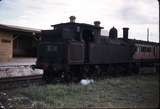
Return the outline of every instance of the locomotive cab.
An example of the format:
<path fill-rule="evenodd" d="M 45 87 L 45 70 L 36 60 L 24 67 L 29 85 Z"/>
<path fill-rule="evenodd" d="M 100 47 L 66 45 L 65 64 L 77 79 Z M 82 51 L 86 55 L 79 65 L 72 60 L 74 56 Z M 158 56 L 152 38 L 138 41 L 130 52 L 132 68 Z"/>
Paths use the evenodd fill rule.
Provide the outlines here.
<path fill-rule="evenodd" d="M 55 25 L 51 25 L 54 29 L 54 31 L 58 31 L 58 29 L 60 33 L 61 31 L 62 37 L 65 40 L 70 40 L 74 41 L 72 40 L 79 41 L 85 41 L 87 42 L 94 41 L 96 37 L 100 36 L 100 30 L 103 28 L 98 26 L 88 24 L 80 23 L 74 23 L 68 22 L 70 23 L 64 23 Z"/>
<path fill-rule="evenodd" d="M 63 40 L 61 32 L 52 30 L 43 30 L 41 33 L 41 40 L 37 49 L 37 61 L 36 63 L 37 67 L 41 68 L 45 70 L 45 69 L 49 69 L 48 68 L 51 63 L 54 64 L 60 64 L 64 62 L 64 43 L 63 45 L 62 40 Z"/>

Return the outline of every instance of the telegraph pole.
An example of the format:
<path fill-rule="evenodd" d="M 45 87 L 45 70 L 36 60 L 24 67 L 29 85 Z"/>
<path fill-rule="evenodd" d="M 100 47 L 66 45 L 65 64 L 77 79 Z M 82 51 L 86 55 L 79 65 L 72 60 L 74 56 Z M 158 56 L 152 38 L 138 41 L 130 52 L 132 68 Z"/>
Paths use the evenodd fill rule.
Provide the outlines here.
<path fill-rule="evenodd" d="M 147 28 L 147 41 L 149 41 L 149 28 Z"/>
<path fill-rule="evenodd" d="M 159 6 L 159 26 L 160 24 L 160 0 L 158 0 Z M 160 42 L 160 25 L 159 27 L 159 44 Z"/>

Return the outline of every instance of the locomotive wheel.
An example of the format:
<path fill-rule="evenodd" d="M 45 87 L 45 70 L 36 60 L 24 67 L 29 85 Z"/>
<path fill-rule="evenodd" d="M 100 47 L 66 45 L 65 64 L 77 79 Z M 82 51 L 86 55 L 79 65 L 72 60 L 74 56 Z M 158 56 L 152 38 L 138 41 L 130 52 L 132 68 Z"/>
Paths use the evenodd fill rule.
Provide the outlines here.
<path fill-rule="evenodd" d="M 70 71 L 70 77 L 71 79 L 70 80 L 74 82 L 78 82 L 82 79 L 82 75 L 83 71 L 81 66 L 75 66 L 71 68 Z"/>
<path fill-rule="evenodd" d="M 156 73 L 159 73 L 160 71 L 160 64 L 158 64 L 154 67 L 156 68 Z"/>
<path fill-rule="evenodd" d="M 53 77 L 49 71 L 44 71 L 42 78 L 46 83 L 50 83 L 53 78 L 51 77 Z"/>
<path fill-rule="evenodd" d="M 115 76 L 116 72 L 116 67 L 112 65 L 108 65 L 107 72 L 109 74 L 113 75 L 114 74 Z"/>
<path fill-rule="evenodd" d="M 120 64 L 122 65 L 117 65 L 117 70 L 118 76 L 119 74 L 124 76 L 127 75 L 128 69 L 128 65 L 126 64 Z"/>
<path fill-rule="evenodd" d="M 101 77 L 102 75 L 102 68 L 98 65 L 95 66 L 94 78 L 98 78 L 97 79 Z"/>
<path fill-rule="evenodd" d="M 62 73 L 61 71 L 61 81 L 63 82 L 67 82 L 67 83 L 72 81 L 73 76 L 72 78 L 72 73 L 68 71 L 68 72 L 63 71 Z"/>
<path fill-rule="evenodd" d="M 42 78 L 45 82 L 47 79 L 47 75 L 45 70 L 42 76 Z"/>
<path fill-rule="evenodd" d="M 133 67 L 133 72 L 134 74 L 138 74 L 139 72 L 140 67 L 139 66 L 138 64 L 134 64 Z"/>
<path fill-rule="evenodd" d="M 90 70 L 89 65 L 85 65 L 83 68 L 83 77 L 86 78 L 90 76 L 89 71 Z"/>

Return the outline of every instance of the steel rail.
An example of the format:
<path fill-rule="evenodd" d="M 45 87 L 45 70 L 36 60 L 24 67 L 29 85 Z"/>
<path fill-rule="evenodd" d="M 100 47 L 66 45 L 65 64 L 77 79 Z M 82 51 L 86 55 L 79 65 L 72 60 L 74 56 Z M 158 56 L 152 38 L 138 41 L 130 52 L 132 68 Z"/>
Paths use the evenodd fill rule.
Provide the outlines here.
<path fill-rule="evenodd" d="M 38 83 L 42 82 L 42 75 L 30 75 L 28 76 L 24 76 L 14 77 L 0 78 L 0 90 L 8 89 L 24 86 L 29 86 L 27 85 L 32 84 L 38 82 L 40 82 Z"/>

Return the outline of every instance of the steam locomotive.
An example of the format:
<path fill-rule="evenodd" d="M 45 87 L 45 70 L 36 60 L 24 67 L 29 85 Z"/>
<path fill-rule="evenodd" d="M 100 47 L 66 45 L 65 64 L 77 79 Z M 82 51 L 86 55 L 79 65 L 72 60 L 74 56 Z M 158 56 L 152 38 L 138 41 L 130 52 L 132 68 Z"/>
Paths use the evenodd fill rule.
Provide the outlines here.
<path fill-rule="evenodd" d="M 159 66 L 159 43 L 148 42 L 128 39 L 128 32 L 129 28 L 123 28 L 123 38 L 117 38 L 118 31 L 114 26 L 109 32 L 109 36 L 102 36 L 100 30 L 104 28 L 100 26 L 100 21 L 94 21 L 94 25 L 82 23 L 75 23 L 75 16 L 70 16 L 70 22 L 53 25 L 52 24 L 53 30 L 41 30 L 41 41 L 39 45 L 38 45 L 36 66 L 44 70 L 43 78 L 48 82 L 58 78 L 65 81 L 72 80 L 79 80 L 83 78 L 93 78 L 106 75 L 107 73 L 114 72 L 138 72 L 140 65 L 148 64 L 149 65 L 155 65 Z"/>

